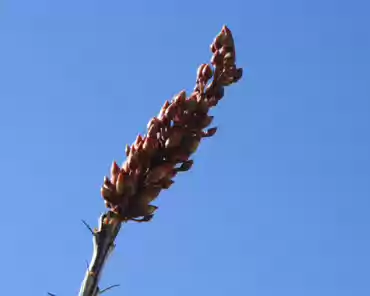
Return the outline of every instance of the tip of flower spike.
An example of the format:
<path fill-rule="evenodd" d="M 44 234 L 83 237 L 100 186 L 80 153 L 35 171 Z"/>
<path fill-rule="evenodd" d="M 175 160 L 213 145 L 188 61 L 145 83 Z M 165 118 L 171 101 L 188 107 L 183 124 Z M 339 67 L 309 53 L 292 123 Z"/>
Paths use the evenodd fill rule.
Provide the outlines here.
<path fill-rule="evenodd" d="M 222 27 L 222 32 L 228 35 L 231 35 L 231 32 L 229 28 L 225 25 Z"/>

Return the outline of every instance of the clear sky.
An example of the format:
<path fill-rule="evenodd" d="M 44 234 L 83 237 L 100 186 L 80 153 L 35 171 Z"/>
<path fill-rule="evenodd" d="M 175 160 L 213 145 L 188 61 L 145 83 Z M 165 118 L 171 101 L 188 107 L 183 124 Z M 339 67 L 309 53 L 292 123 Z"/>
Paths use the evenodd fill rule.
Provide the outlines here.
<path fill-rule="evenodd" d="M 151 224 L 127 224 L 119 236 L 116 249 L 107 266 L 102 281 L 102 288 L 115 284 L 122 285 L 106 295 L 187 296 L 191 295 L 240 296 L 354 296 L 370 295 L 370 82 L 370 26 L 368 1 L 301 0 L 155 1 L 36 0 L 30 1 L 2 0 L 0 4 L 0 162 L 2 225 L 0 282 L 2 295 L 46 295 L 47 290 L 61 296 L 76 295 L 92 252 L 92 238 L 80 219 L 96 225 L 99 214 L 105 210 L 99 189 L 113 159 L 123 162 L 125 143 L 132 143 L 138 132 L 143 132 L 150 117 L 157 114 L 164 101 L 183 89 L 190 91 L 194 85 L 197 66 L 210 58 L 209 45 L 224 23 L 228 25 L 235 35 L 238 65 L 245 68 L 244 79 L 226 90 L 226 97 L 213 111 L 219 131 L 214 138 L 205 140 L 195 157 L 195 165 L 191 171 L 177 177 L 176 184 L 157 201 L 159 209 Z"/>

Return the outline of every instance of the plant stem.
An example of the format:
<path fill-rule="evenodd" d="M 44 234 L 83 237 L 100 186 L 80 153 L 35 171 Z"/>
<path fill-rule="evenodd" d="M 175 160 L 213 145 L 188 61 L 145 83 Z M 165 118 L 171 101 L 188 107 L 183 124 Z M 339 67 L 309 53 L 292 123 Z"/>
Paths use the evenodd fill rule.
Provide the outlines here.
<path fill-rule="evenodd" d="M 97 296 L 103 292 L 99 288 L 98 284 L 102 274 L 104 266 L 115 247 L 114 241 L 118 234 L 120 230 L 122 222 L 118 218 L 116 214 L 110 211 L 101 215 L 99 221 L 99 228 L 93 232 L 93 253 L 91 261 L 88 269 L 86 273 L 80 289 L 79 296 Z"/>

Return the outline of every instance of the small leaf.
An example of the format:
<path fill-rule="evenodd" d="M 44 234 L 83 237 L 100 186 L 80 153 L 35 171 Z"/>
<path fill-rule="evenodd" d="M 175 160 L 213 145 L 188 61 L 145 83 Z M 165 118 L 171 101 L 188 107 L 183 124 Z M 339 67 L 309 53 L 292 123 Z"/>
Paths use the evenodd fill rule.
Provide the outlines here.
<path fill-rule="evenodd" d="M 188 160 L 184 162 L 183 162 L 181 166 L 178 169 L 178 171 L 184 171 L 182 172 L 190 170 L 193 165 L 194 161 L 192 160 Z"/>
<path fill-rule="evenodd" d="M 196 137 L 187 137 L 186 140 L 185 144 L 187 148 L 188 153 L 191 154 L 195 153 L 199 146 L 200 142 L 200 138 Z"/>
<path fill-rule="evenodd" d="M 153 214 L 145 216 L 144 216 L 142 220 L 140 221 L 144 222 L 148 222 L 151 221 L 154 216 Z"/>
<path fill-rule="evenodd" d="M 217 131 L 217 127 L 214 127 L 207 130 L 208 131 L 203 132 L 203 135 L 201 136 L 206 137 L 213 137 L 211 136 L 215 135 L 216 131 Z"/>
<path fill-rule="evenodd" d="M 172 185 L 175 182 L 171 179 L 166 178 L 162 180 L 161 183 L 163 189 L 169 189 Z"/>
<path fill-rule="evenodd" d="M 148 207 L 147 211 L 148 215 L 153 215 L 154 213 L 158 208 L 157 206 L 152 205 L 148 205 Z"/>

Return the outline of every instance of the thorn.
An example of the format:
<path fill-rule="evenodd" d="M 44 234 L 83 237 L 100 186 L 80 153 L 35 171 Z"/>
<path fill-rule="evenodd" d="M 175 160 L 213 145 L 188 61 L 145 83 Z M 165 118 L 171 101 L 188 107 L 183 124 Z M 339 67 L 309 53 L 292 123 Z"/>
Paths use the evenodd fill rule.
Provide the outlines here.
<path fill-rule="evenodd" d="M 81 220 L 85 226 L 86 226 L 93 236 L 97 235 L 96 234 L 90 226 L 83 220 Z"/>
<path fill-rule="evenodd" d="M 113 288 L 121 286 L 118 284 L 114 285 L 113 285 L 107 288 L 106 288 L 101 291 L 99 291 L 99 295 L 100 295 Z"/>
<path fill-rule="evenodd" d="M 89 275 L 93 277 L 96 277 L 96 273 L 91 271 L 89 271 Z"/>

